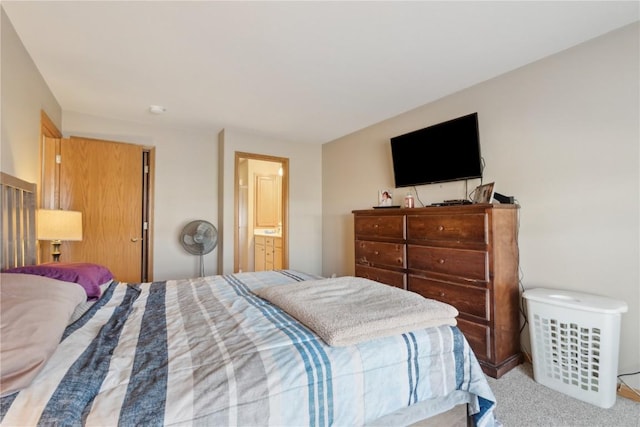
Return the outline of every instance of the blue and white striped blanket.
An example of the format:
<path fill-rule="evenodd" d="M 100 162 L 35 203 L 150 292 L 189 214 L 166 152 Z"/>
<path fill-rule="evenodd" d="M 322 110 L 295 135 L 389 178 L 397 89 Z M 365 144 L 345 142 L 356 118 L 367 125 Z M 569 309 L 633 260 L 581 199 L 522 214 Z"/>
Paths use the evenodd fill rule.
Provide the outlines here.
<path fill-rule="evenodd" d="M 363 425 L 421 401 L 454 394 L 466 395 L 478 426 L 493 426 L 494 397 L 467 342 L 456 327 L 442 326 L 375 340 L 348 347 L 329 347 L 309 330 L 277 307 L 257 297 L 250 290 L 265 286 L 311 280 L 317 277 L 290 270 L 229 275 L 139 284 L 113 283 L 94 306 L 78 320 L 68 327 L 56 352 L 29 388 L 0 400 L 1 425 L 199 425 L 216 426 L 292 426 Z"/>

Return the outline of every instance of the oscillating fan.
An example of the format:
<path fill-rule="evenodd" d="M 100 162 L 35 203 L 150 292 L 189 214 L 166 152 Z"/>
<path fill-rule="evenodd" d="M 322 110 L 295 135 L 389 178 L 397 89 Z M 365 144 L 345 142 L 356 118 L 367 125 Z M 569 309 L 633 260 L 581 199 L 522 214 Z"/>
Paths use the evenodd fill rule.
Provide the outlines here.
<path fill-rule="evenodd" d="M 196 220 L 186 224 L 180 235 L 180 241 L 184 249 L 191 254 L 200 256 L 200 277 L 204 276 L 204 266 L 203 255 L 210 253 L 217 246 L 218 234 L 216 227 L 208 221 L 202 220 Z"/>

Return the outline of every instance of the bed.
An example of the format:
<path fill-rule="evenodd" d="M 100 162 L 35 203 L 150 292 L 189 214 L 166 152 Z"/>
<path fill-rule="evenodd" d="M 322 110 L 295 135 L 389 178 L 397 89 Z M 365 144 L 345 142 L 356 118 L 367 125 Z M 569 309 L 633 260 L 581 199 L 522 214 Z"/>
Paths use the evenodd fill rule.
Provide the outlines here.
<path fill-rule="evenodd" d="M 0 398 L 0 424 L 5 425 L 165 425 L 309 426 L 410 425 L 458 407 L 468 408 L 470 422 L 479 426 L 500 425 L 494 418 L 495 399 L 469 345 L 457 327 L 446 324 L 360 341 L 354 344 L 329 345 L 316 332 L 264 296 L 266 290 L 321 284 L 326 280 L 294 269 L 134 284 L 108 280 L 100 284 L 100 295 L 93 301 L 76 304 L 77 293 L 85 287 L 67 281 L 62 287 L 74 294 L 61 318 L 66 320 L 48 358 L 29 384 Z M 41 280 L 61 282 L 50 277 L 3 272 L 2 292 L 18 277 L 16 288 Z M 3 338 L 13 325 L 2 320 Z"/>

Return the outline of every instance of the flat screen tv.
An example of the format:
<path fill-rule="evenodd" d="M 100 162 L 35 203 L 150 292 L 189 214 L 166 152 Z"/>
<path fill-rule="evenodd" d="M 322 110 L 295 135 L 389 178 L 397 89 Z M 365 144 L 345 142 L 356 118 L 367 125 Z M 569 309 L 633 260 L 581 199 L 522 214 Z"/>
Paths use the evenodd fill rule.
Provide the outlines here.
<path fill-rule="evenodd" d="M 396 187 L 403 187 L 476 178 L 481 178 L 483 169 L 480 148 L 477 112 L 392 138 L 390 139 L 395 183 Z"/>

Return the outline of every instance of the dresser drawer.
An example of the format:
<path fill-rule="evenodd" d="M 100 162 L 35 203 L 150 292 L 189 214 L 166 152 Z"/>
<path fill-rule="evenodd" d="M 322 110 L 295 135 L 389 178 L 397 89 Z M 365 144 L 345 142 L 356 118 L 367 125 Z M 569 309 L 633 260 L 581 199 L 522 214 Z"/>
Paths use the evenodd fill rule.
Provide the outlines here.
<path fill-rule="evenodd" d="M 405 245 L 392 243 L 367 241 L 365 240 L 355 240 L 355 259 L 356 265 L 375 266 L 384 266 L 402 268 L 406 268 Z"/>
<path fill-rule="evenodd" d="M 415 292 L 425 297 L 447 303 L 455 307 L 459 312 L 475 316 L 481 319 L 489 320 L 490 316 L 489 307 L 489 290 L 474 286 L 466 286 L 448 283 L 436 280 L 424 278 L 413 275 L 409 275 L 408 284 L 408 290 Z"/>
<path fill-rule="evenodd" d="M 444 215 L 407 215 L 407 239 L 412 240 L 421 241 L 464 242 L 486 244 L 488 241 L 488 228 L 487 215 L 483 213 L 476 213 L 472 214 Z"/>
<path fill-rule="evenodd" d="M 486 251 L 476 250 L 457 249 L 415 245 L 408 245 L 407 263 L 409 269 L 422 270 L 455 276 L 467 279 L 481 281 L 489 281 L 488 253 Z"/>
<path fill-rule="evenodd" d="M 388 216 L 355 216 L 354 229 L 356 238 L 362 238 L 364 237 L 375 238 L 404 239 L 405 238 L 405 215 L 390 215 Z"/>
<path fill-rule="evenodd" d="M 490 337 L 490 327 L 465 320 L 458 317 L 457 320 L 457 325 L 464 335 L 478 359 L 484 361 L 491 360 L 492 356 L 491 354 Z"/>
<path fill-rule="evenodd" d="M 358 277 L 362 277 L 396 287 L 403 289 L 406 289 L 406 275 L 403 273 L 394 271 L 359 265 L 355 265 L 355 275 Z"/>

